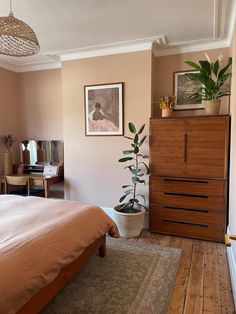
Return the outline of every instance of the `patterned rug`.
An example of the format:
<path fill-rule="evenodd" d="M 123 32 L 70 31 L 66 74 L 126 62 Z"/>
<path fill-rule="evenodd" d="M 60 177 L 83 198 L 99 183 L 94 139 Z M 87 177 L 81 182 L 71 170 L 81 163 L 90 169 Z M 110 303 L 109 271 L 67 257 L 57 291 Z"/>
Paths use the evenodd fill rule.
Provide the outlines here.
<path fill-rule="evenodd" d="M 60 314 L 96 314 L 149 314 L 153 313 L 158 314 L 163 314 L 167 312 L 171 294 L 173 288 L 181 254 L 181 250 L 173 248 L 166 248 L 153 244 L 142 241 L 119 239 L 111 239 L 110 236 L 107 240 L 107 254 L 105 258 L 94 256 L 87 264 L 61 291 L 48 305 L 40 314 L 51 314 L 55 313 Z"/>

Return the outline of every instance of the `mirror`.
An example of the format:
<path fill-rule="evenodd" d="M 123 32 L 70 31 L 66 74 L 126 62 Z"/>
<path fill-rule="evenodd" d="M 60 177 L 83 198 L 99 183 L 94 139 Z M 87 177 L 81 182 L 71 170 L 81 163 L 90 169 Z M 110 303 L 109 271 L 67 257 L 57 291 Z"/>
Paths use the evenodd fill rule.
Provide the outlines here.
<path fill-rule="evenodd" d="M 63 141 L 57 140 L 48 141 L 42 140 L 25 140 L 21 142 L 21 159 L 22 163 L 26 164 L 41 164 L 46 165 L 44 164 L 59 165 L 63 165 L 64 161 L 64 148 Z"/>

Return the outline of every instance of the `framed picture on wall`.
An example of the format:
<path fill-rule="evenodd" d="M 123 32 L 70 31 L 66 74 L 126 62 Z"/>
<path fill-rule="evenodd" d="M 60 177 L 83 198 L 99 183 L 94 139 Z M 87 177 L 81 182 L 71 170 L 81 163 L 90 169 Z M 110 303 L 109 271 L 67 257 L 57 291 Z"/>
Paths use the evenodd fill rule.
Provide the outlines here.
<path fill-rule="evenodd" d="M 124 83 L 120 82 L 121 83 L 117 83 L 94 85 L 90 85 L 84 86 L 85 112 L 85 136 L 119 136 L 124 134 L 123 111 L 123 87 Z"/>
<path fill-rule="evenodd" d="M 196 81 L 190 79 L 187 75 L 189 73 L 196 73 L 199 71 L 181 71 L 177 72 L 174 72 L 174 94 L 176 97 L 176 104 L 174 110 L 179 110 L 200 109 L 204 109 L 203 104 L 202 106 L 202 101 L 192 97 L 191 96 L 202 89 L 202 84 Z"/>

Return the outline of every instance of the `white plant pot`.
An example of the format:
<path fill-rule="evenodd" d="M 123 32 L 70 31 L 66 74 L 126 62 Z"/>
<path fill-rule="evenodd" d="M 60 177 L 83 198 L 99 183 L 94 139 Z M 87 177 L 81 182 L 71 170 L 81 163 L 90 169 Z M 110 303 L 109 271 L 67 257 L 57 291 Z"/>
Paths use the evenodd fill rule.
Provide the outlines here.
<path fill-rule="evenodd" d="M 120 207 L 120 205 L 114 207 L 114 218 L 115 222 L 117 225 L 121 237 L 130 238 L 139 236 L 143 227 L 144 222 L 145 210 L 144 208 L 140 207 L 141 212 L 135 213 L 123 213 L 116 210 L 116 209 Z"/>

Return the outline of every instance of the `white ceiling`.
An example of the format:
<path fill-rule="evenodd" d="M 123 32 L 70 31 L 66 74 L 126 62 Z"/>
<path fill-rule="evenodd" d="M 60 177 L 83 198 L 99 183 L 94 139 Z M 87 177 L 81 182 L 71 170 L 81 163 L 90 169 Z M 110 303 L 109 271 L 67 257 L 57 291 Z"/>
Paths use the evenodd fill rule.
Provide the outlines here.
<path fill-rule="evenodd" d="M 41 49 L 40 53 L 31 57 L 16 58 L 0 55 L 0 65 L 10 68 L 16 71 L 21 71 L 46 67 L 60 66 L 60 58 L 63 60 L 122 52 L 150 49 L 153 42 L 157 42 L 155 49 L 156 54 L 169 54 L 184 50 L 188 51 L 219 47 L 226 47 L 230 45 L 236 10 L 235 0 L 105 0 L 12 0 L 14 16 L 29 24 L 34 30 L 40 43 Z M 0 7 L 0 16 L 6 16 L 9 12 L 9 0 L 1 0 Z"/>

